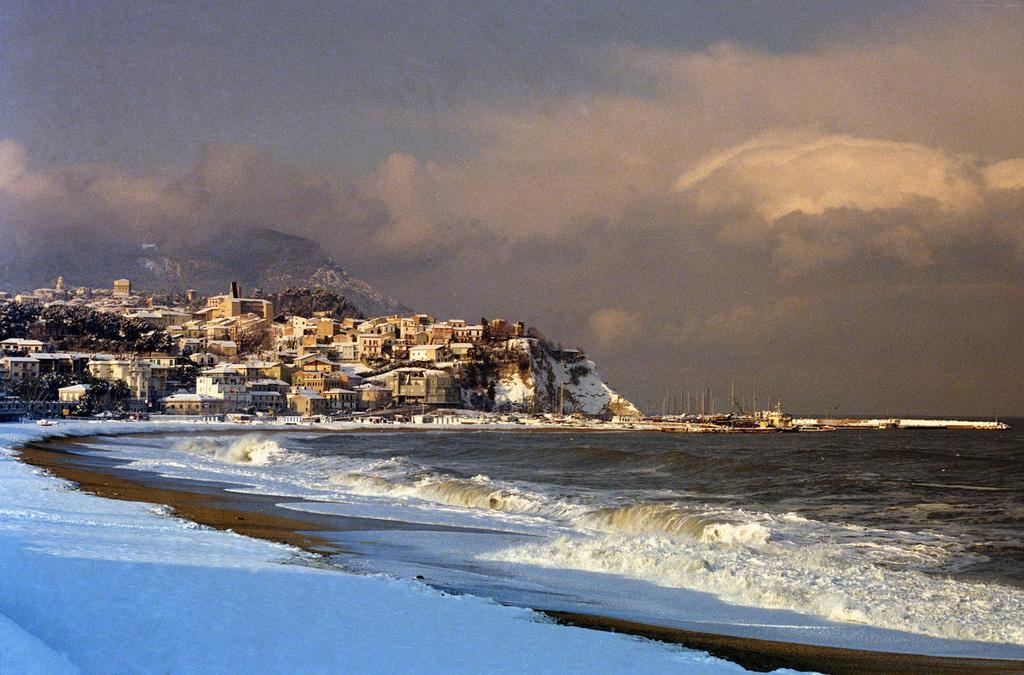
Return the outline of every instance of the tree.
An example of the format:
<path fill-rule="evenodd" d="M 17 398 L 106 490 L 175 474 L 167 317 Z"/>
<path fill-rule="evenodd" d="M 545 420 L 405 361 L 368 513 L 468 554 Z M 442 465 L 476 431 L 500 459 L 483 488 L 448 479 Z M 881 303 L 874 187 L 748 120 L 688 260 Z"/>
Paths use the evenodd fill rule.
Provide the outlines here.
<path fill-rule="evenodd" d="M 48 373 L 37 377 L 26 378 L 13 382 L 9 389 L 10 394 L 18 397 L 27 402 L 33 402 L 54 401 L 58 400 L 58 389 L 78 383 L 78 379 L 73 375 L 54 373 Z"/>
<path fill-rule="evenodd" d="M 0 303 L 0 340 L 11 338 L 26 338 L 31 325 L 38 320 L 40 313 L 40 307 L 13 301 Z"/>
<path fill-rule="evenodd" d="M 240 355 L 253 354 L 270 348 L 273 336 L 270 327 L 263 322 L 258 325 L 249 327 L 241 332 L 235 341 Z"/>
<path fill-rule="evenodd" d="M 179 387 L 189 389 L 194 388 L 199 369 L 198 365 L 190 361 L 176 367 L 173 379 L 177 382 Z"/>
<path fill-rule="evenodd" d="M 527 330 L 526 337 L 534 339 L 542 343 L 546 343 L 546 339 L 542 332 L 537 328 L 531 325 Z"/>

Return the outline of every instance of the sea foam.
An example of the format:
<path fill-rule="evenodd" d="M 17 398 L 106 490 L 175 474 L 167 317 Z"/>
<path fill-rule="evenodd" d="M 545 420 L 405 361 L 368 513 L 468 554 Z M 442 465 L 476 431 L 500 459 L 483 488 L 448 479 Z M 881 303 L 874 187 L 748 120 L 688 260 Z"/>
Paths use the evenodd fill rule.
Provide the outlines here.
<path fill-rule="evenodd" d="M 232 464 L 241 464 L 259 466 L 267 465 L 276 457 L 283 455 L 286 451 L 272 439 L 257 435 L 252 435 L 239 438 L 227 444 L 211 439 L 189 439 L 178 444 L 177 449 L 193 453 L 212 456 L 218 460 Z"/>
<path fill-rule="evenodd" d="M 827 543 L 810 545 L 765 541 L 753 546 L 723 546 L 721 541 L 730 539 L 734 529 L 712 526 L 719 540 L 712 537 L 612 534 L 564 536 L 484 554 L 480 559 L 626 576 L 661 586 L 709 592 L 724 601 L 738 605 L 789 610 L 821 616 L 836 621 L 858 623 L 946 638 L 1024 644 L 1024 590 L 991 584 L 973 583 L 928 575 L 912 569 L 890 569 L 864 561 L 845 546 Z"/>

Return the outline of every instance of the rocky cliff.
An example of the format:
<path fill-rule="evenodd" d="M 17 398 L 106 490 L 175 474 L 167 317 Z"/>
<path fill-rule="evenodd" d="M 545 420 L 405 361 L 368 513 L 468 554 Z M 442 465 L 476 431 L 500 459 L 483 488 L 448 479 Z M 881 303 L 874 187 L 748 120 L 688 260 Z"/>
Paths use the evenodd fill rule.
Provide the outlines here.
<path fill-rule="evenodd" d="M 590 415 L 640 415 L 639 410 L 630 402 L 609 387 L 597 372 L 595 363 L 581 355 L 560 355 L 538 340 L 527 338 L 516 338 L 508 341 L 507 350 L 523 355 L 518 360 L 508 360 L 498 365 L 490 382 L 495 410 L 533 412 L 563 412 L 567 414 L 578 412 Z"/>

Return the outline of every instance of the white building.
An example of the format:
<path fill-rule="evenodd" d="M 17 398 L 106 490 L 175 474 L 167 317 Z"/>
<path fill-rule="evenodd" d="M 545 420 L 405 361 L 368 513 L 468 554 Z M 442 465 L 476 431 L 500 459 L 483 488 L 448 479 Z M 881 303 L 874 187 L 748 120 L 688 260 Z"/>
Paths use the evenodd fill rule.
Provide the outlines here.
<path fill-rule="evenodd" d="M 432 362 L 442 360 L 446 355 L 447 351 L 445 345 L 417 345 L 409 347 L 409 361 L 425 361 Z"/>
<path fill-rule="evenodd" d="M 62 402 L 78 402 L 86 398 L 91 388 L 91 385 L 83 384 L 77 384 L 64 387 L 58 388 L 58 400 Z"/>
<path fill-rule="evenodd" d="M 202 371 L 196 378 L 196 393 L 218 399 L 223 403 L 222 412 L 236 412 L 250 406 L 252 401 L 243 375 L 230 366 L 222 365 Z"/>
<path fill-rule="evenodd" d="M 335 343 L 334 348 L 337 353 L 338 359 L 343 362 L 358 362 L 360 359 L 360 345 L 356 342 L 346 342 L 342 343 Z"/>
<path fill-rule="evenodd" d="M 17 338 L 8 338 L 0 342 L 0 349 L 4 352 L 17 352 L 36 353 L 43 352 L 46 346 L 44 342 L 37 340 Z"/>
<path fill-rule="evenodd" d="M 200 415 L 215 415 L 221 412 L 222 400 L 206 395 L 187 393 L 178 393 L 161 399 L 161 403 L 166 413 L 171 414 Z"/>
<path fill-rule="evenodd" d="M 153 392 L 152 364 L 142 359 L 97 359 L 93 358 L 87 365 L 88 372 L 95 378 L 111 382 L 119 380 L 124 381 L 130 389 L 134 398 L 141 399 L 148 399 Z"/>

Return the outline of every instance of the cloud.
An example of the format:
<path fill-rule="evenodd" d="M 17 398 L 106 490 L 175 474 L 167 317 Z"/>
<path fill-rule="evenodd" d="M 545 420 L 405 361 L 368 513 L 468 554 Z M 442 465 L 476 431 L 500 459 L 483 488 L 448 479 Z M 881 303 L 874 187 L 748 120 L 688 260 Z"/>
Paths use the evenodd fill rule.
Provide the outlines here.
<path fill-rule="evenodd" d="M 986 227 L 981 212 L 992 207 L 999 191 L 1024 186 L 1024 161 L 1016 159 L 989 164 L 975 157 L 955 154 L 917 144 L 840 135 L 766 134 L 700 160 L 677 180 L 675 189 L 702 217 L 728 221 L 718 232 L 729 243 L 769 247 L 779 272 L 789 276 L 844 262 L 857 255 L 881 256 L 915 267 L 933 265 L 942 252 L 962 245 L 966 240 L 1017 239 L 1018 235 L 1001 227 Z M 1013 212 L 1006 212 L 1000 220 L 1015 222 Z"/>
<path fill-rule="evenodd" d="M 985 184 L 988 189 L 995 190 L 1004 190 L 1024 188 L 1024 159 L 1016 158 L 989 165 L 984 170 Z"/>
<path fill-rule="evenodd" d="M 696 342 L 723 348 L 748 348 L 775 337 L 789 325 L 802 322 L 800 315 L 812 308 L 810 302 L 805 298 L 793 296 L 767 300 L 764 304 L 739 304 L 724 310 L 712 313 L 704 317 L 691 320 L 684 330 L 677 335 L 677 339 L 685 343 Z"/>
<path fill-rule="evenodd" d="M 761 52 L 727 40 L 699 52 L 623 49 L 619 55 L 624 63 L 653 82 L 660 100 L 673 100 L 700 124 L 699 132 L 711 135 L 716 144 L 730 145 L 768 129 L 810 128 L 824 134 L 843 133 L 855 136 L 892 139 L 989 156 L 1024 155 L 1024 121 L 1019 114 L 1019 93 L 1024 87 L 1024 54 L 1019 37 L 1024 27 L 1024 15 L 1010 8 L 978 7 L 959 12 L 934 12 L 931 17 L 916 13 L 887 27 L 831 40 L 805 51 L 773 54 Z"/>
<path fill-rule="evenodd" d="M 963 210 L 976 204 L 983 189 L 983 177 L 971 159 L 918 144 L 842 135 L 816 136 L 804 133 L 763 135 L 702 160 L 678 179 L 675 190 L 693 197 L 705 208 L 727 208 L 749 203 L 766 222 L 773 223 L 789 213 L 821 214 L 829 209 L 854 208 L 864 210 L 900 208 L 929 199 L 944 209 Z"/>
<path fill-rule="evenodd" d="M 12 234 L 25 238 L 52 236 L 54 232 L 110 239 L 143 238 L 170 244 L 199 243 L 209 234 L 241 226 L 268 227 L 323 239 L 338 233 L 364 233 L 379 228 L 384 207 L 358 189 L 331 175 L 316 175 L 275 159 L 253 147 L 228 144 L 205 145 L 197 164 L 184 170 L 139 174 L 111 165 L 72 165 L 43 170 L 30 170 L 25 148 L 9 139 L 0 142 L 0 213 Z"/>
<path fill-rule="evenodd" d="M 595 219 L 615 220 L 632 205 L 670 195 L 682 177 L 720 206 L 727 197 L 736 207 L 727 233 L 749 234 L 758 222 L 744 222 L 753 203 L 757 216 L 775 220 L 794 210 L 815 214 L 851 206 L 865 210 L 900 208 L 913 201 L 933 200 L 945 209 L 966 209 L 985 188 L 984 167 L 1009 161 L 1003 169 L 1013 175 L 1014 157 L 1024 157 L 1024 122 L 1014 93 L 1024 89 L 1024 52 L 1017 37 L 1024 28 L 1024 17 L 1001 12 L 981 19 L 968 13 L 931 18 L 913 17 L 889 29 L 832 41 L 800 53 L 765 53 L 726 41 L 697 52 L 618 48 L 592 54 L 616 86 L 559 97 L 550 95 L 511 107 L 481 103 L 465 105 L 447 115 L 446 131 L 469 148 L 455 156 L 431 161 L 398 153 L 381 165 L 369 191 L 391 207 L 399 225 L 392 235 L 433 232 L 451 222 L 472 222 L 512 240 L 579 230 Z M 687 226 L 702 227 L 707 218 L 686 202 L 678 216 Z M 449 246 L 449 237 L 422 237 L 422 247 Z M 715 160 L 729 165 L 710 180 Z"/>
<path fill-rule="evenodd" d="M 27 171 L 27 153 L 24 147 L 10 139 L 2 139 L 0 143 L 0 189 L 8 189 Z"/>
<path fill-rule="evenodd" d="M 1000 12 L 999 20 L 962 16 L 923 20 L 829 42 L 799 53 L 769 54 L 728 42 L 691 52 L 621 48 L 590 54 L 608 73 L 601 89 L 517 100 L 515 106 L 470 101 L 420 118 L 404 107 L 398 123 L 415 132 L 425 125 L 452 135 L 451 151 L 434 157 L 398 147 L 371 172 L 347 179 L 280 161 L 257 148 L 229 144 L 205 146 L 194 166 L 137 174 L 110 165 L 34 168 L 24 148 L 10 141 L 0 144 L 0 226 L 25 234 L 58 226 L 82 231 L 197 239 L 210 229 L 248 225 L 267 226 L 319 239 L 345 265 L 411 306 L 444 314 L 521 317 L 553 339 L 588 348 L 614 382 L 643 387 L 771 370 L 780 394 L 811 412 L 820 400 L 846 392 L 850 408 L 877 410 L 914 394 L 913 386 L 896 387 L 899 373 L 920 384 L 935 413 L 954 400 L 949 382 L 984 404 L 1013 400 L 1024 367 L 1004 360 L 1022 340 L 1021 262 L 1024 258 L 1024 121 L 1018 101 L 1024 85 L 1023 17 Z"/>
<path fill-rule="evenodd" d="M 595 338 L 604 346 L 615 347 L 635 346 L 635 340 L 640 335 L 642 326 L 642 318 L 637 312 L 616 308 L 602 308 L 592 313 L 589 318 L 589 326 Z"/>

